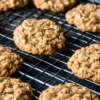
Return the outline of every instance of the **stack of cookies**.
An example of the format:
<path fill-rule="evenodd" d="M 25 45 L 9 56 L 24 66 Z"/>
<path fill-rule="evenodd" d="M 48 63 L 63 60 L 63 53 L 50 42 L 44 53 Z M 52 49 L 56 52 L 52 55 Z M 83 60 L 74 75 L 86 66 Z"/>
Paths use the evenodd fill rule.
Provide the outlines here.
<path fill-rule="evenodd" d="M 38 20 L 35 18 L 31 19 L 27 19 L 22 22 L 22 24 L 17 27 L 13 33 L 13 38 L 16 45 L 19 49 L 25 52 L 35 54 L 39 54 L 39 55 L 43 54 L 48 55 L 52 55 L 54 52 L 62 49 L 65 48 L 65 44 L 66 40 L 64 36 L 63 29 L 62 31 L 61 27 L 51 20 L 47 19 L 42 19 Z M 22 58 L 17 54 L 6 48 L 2 46 L 0 46 L 0 68 L 1 66 L 0 73 L 0 100 L 32 100 L 33 94 L 33 92 L 30 85 L 21 81 L 19 80 L 21 79 L 10 78 L 9 76 L 14 73 L 20 69 L 23 62 Z M 67 64 L 67 66 L 75 75 L 76 73 L 78 77 L 82 79 L 89 79 L 95 82 L 96 82 L 100 83 L 100 44 L 92 44 L 92 45 L 85 47 L 82 48 L 76 51 L 69 60 Z M 87 3 L 89 4 L 83 5 L 81 4 L 67 12 L 65 16 L 69 24 L 74 25 L 81 30 L 85 31 L 96 32 L 100 32 L 100 5 L 93 4 Z M 72 83 L 67 83 L 69 84 L 55 86 L 51 87 L 46 90 L 40 95 L 39 100 L 99 100 L 99 98 L 87 88 L 85 87 L 79 87 Z M 63 12 L 73 7 L 77 2 L 76 0 L 33 0 L 35 6 L 40 9 L 42 10 L 49 9 L 55 12 Z M 0 0 L 0 11 L 6 11 L 9 9 L 16 9 L 21 8 L 27 5 L 28 4 L 28 0 Z"/>

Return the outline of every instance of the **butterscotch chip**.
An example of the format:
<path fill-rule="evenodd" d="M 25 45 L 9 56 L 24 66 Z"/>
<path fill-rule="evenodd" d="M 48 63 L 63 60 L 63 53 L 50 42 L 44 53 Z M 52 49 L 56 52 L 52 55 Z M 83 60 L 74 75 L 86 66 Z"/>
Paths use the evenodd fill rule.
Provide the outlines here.
<path fill-rule="evenodd" d="M 0 11 L 7 11 L 9 9 L 16 9 L 21 8 L 27 5 L 28 4 L 28 0 L 0 0 Z"/>
<path fill-rule="evenodd" d="M 33 94 L 33 92 L 30 85 L 27 83 L 22 82 L 20 79 L 17 79 L 8 77 L 4 78 L 6 77 L 0 77 L 0 100 L 32 100 Z"/>
<path fill-rule="evenodd" d="M 43 54 L 50 55 L 56 51 L 56 50 L 60 50 L 65 47 L 65 43 L 66 39 L 64 38 L 62 28 L 61 30 L 60 26 L 56 25 L 56 23 L 48 19 L 39 19 L 41 20 L 33 19 L 28 19 L 24 21 L 23 22 L 23 23 L 16 28 L 13 34 L 14 34 L 14 37 L 13 38 L 15 43 L 19 48 L 21 50 L 29 53 L 36 54 Z"/>
<path fill-rule="evenodd" d="M 46 10 L 45 9 L 49 10 L 50 9 L 54 12 L 63 12 L 68 9 L 71 8 L 76 4 L 77 0 L 32 0 L 34 1 L 34 5 L 38 8 L 42 10 Z"/>
<path fill-rule="evenodd" d="M 11 52 L 11 50 L 6 48 L 2 46 L 0 46 L 0 77 L 4 77 L 9 76 L 20 69 L 23 61 L 21 57 L 17 54 L 13 52 Z"/>
<path fill-rule="evenodd" d="M 66 13 L 66 20 L 67 20 L 69 24 L 73 25 L 73 24 L 78 28 L 81 30 L 85 31 L 96 32 L 100 32 L 100 5 L 93 4 L 87 3 L 88 4 L 84 5 L 81 4 L 71 10 Z"/>
<path fill-rule="evenodd" d="M 76 51 L 69 60 L 68 64 L 67 62 L 67 67 L 72 70 L 73 73 L 77 74 L 78 77 L 82 79 L 89 79 L 95 82 L 96 82 L 100 83 L 100 44 L 92 44 L 92 45 L 85 47 L 80 48 L 82 49 L 76 50 Z"/>
<path fill-rule="evenodd" d="M 68 83 L 64 85 L 60 85 L 56 86 L 58 85 L 51 87 L 50 87 L 44 91 L 42 93 L 39 97 L 39 100 L 99 100 L 99 99 L 96 94 L 92 93 L 88 88 L 84 87 L 79 87 L 72 83 Z"/>

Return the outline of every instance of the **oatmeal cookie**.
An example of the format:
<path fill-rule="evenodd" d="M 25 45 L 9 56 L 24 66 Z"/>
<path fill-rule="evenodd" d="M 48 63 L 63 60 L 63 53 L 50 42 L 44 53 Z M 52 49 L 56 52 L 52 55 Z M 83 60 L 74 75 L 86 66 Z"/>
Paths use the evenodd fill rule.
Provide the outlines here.
<path fill-rule="evenodd" d="M 73 24 L 78 28 L 81 30 L 85 31 L 96 32 L 100 32 L 100 5 L 93 4 L 87 3 L 88 4 L 84 5 L 81 4 L 71 10 L 66 13 L 66 19 L 68 22 L 68 23 L 72 25 Z"/>
<path fill-rule="evenodd" d="M 56 51 L 56 50 L 60 50 L 65 47 L 65 43 L 66 39 L 64 38 L 62 28 L 61 30 L 60 26 L 56 25 L 56 23 L 48 19 L 42 19 L 38 20 L 34 18 L 35 19 L 28 19 L 26 20 L 20 25 L 16 28 L 13 34 L 14 34 L 14 37 L 13 38 L 15 43 L 19 48 L 21 50 L 29 53 L 36 54 L 43 54 L 50 55 Z"/>
<path fill-rule="evenodd" d="M 68 68 L 72 70 L 72 72 L 78 76 L 79 78 L 84 79 L 89 79 L 95 82 L 96 82 L 100 83 L 100 44 L 92 44 L 92 45 L 85 47 L 80 48 L 82 49 L 76 50 L 76 51 L 69 60 L 69 62 L 67 64 Z"/>
<path fill-rule="evenodd" d="M 21 8 L 27 5 L 28 4 L 28 0 L 0 0 L 0 11 L 7 11 L 9 9 L 16 9 Z"/>
<path fill-rule="evenodd" d="M 17 54 L 13 52 L 11 52 L 11 50 L 6 48 L 2 46 L 0 46 L 0 77 L 5 77 L 9 76 L 20 69 L 21 66 L 23 61 L 21 57 Z"/>
<path fill-rule="evenodd" d="M 58 85 L 51 87 L 50 87 L 44 91 L 42 93 L 39 98 L 39 100 L 99 100 L 99 99 L 96 94 L 92 93 L 88 88 L 84 87 L 79 87 L 77 86 L 73 83 L 68 83 L 64 85 L 61 85 L 61 84 L 57 86 Z"/>
<path fill-rule="evenodd" d="M 34 1 L 34 5 L 38 8 L 42 10 L 46 10 L 45 9 L 49 10 L 50 9 L 54 12 L 64 12 L 66 10 L 71 8 L 76 4 L 77 0 L 32 0 Z"/>
<path fill-rule="evenodd" d="M 17 79 L 8 77 L 4 78 L 6 77 L 0 77 L 0 100 L 32 100 L 33 94 L 33 92 L 30 85 L 27 83 L 23 83 L 25 82 L 20 81 L 20 79 Z"/>

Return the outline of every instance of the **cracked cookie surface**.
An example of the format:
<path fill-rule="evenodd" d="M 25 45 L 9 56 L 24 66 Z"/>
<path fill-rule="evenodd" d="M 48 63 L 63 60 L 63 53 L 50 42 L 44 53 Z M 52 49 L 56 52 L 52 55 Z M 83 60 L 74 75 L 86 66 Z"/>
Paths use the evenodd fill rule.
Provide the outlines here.
<path fill-rule="evenodd" d="M 14 34 L 14 37 L 13 38 L 15 43 L 19 48 L 21 50 L 29 53 L 36 54 L 43 54 L 50 55 L 56 51 L 56 50 L 60 50 L 65 47 L 65 42 L 66 40 L 64 36 L 63 37 L 63 32 L 61 28 L 59 27 L 61 26 L 56 25 L 56 23 L 48 19 L 39 19 L 41 20 L 33 19 L 28 19 L 24 21 L 23 22 L 23 23 L 16 28 L 13 34 Z"/>
<path fill-rule="evenodd" d="M 20 69 L 23 61 L 21 57 L 17 54 L 13 52 L 9 49 L 2 46 L 0 46 L 0 77 L 5 77 L 9 76 Z"/>
<path fill-rule="evenodd" d="M 61 85 L 61 84 L 57 86 L 58 85 L 51 87 L 50 87 L 44 91 L 42 93 L 39 97 L 39 100 L 99 100 L 99 99 L 96 94 L 92 93 L 88 88 L 84 87 L 79 87 L 77 86 L 73 83 L 68 83 L 64 85 Z"/>
<path fill-rule="evenodd" d="M 0 77 L 0 100 L 32 100 L 33 94 L 33 92 L 30 85 L 27 83 L 22 82 L 20 79 L 17 79 L 8 77 L 4 78 L 6 77 Z"/>
<path fill-rule="evenodd" d="M 0 0 L 0 11 L 7 11 L 9 9 L 18 9 L 23 7 L 27 5 L 28 4 L 28 0 Z"/>
<path fill-rule="evenodd" d="M 84 5 L 81 4 L 71 10 L 66 13 L 66 20 L 67 20 L 69 24 L 74 25 L 79 29 L 85 31 L 96 32 L 100 32 L 100 5 L 93 4 L 87 3 L 88 4 Z"/>
<path fill-rule="evenodd" d="M 78 76 L 79 78 L 84 79 L 89 79 L 95 82 L 96 82 L 100 83 L 100 44 L 92 44 L 92 45 L 84 47 L 83 47 L 80 49 L 75 51 L 75 52 L 69 60 L 68 64 L 67 62 L 67 67 L 72 70 L 72 72 Z"/>
<path fill-rule="evenodd" d="M 64 12 L 66 10 L 71 8 L 76 4 L 77 0 L 32 0 L 34 1 L 34 5 L 38 8 L 42 10 L 46 10 L 45 9 L 49 10 L 49 9 L 53 11 L 54 12 Z"/>

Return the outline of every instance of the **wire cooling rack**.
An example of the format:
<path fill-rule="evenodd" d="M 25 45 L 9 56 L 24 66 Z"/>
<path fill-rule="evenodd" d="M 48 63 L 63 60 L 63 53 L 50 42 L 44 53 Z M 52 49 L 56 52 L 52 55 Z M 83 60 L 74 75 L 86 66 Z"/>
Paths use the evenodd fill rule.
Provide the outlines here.
<path fill-rule="evenodd" d="M 39 95 L 42 91 L 46 89 L 50 86 L 61 84 L 64 84 L 70 82 L 75 83 L 80 86 L 85 86 L 89 88 L 89 89 L 100 97 L 100 84 L 96 83 L 93 82 L 93 81 L 85 79 L 83 80 L 80 79 L 68 69 L 67 70 L 66 63 L 71 56 L 75 51 L 76 50 L 81 48 L 81 47 L 89 45 L 95 43 L 100 43 L 100 34 L 98 33 L 85 32 L 78 29 L 75 26 L 69 25 L 65 19 L 65 13 L 55 13 L 49 10 L 46 10 L 42 11 L 38 9 L 35 8 L 30 1 L 30 5 L 26 7 L 19 10 L 14 10 L 16 11 L 10 10 L 6 12 L 1 12 L 0 15 L 0 45 L 2 45 L 9 48 L 13 51 L 17 53 L 22 57 L 24 61 L 22 66 L 20 70 L 10 77 L 19 78 L 23 81 L 29 83 L 32 87 L 33 92 L 34 90 L 34 95 L 35 95 L 32 100 L 37 100 Z M 39 19 L 44 18 L 48 18 L 54 21 L 59 25 L 62 27 L 66 40 L 66 47 L 60 51 L 56 52 L 50 56 L 44 55 L 34 55 L 23 52 L 18 49 L 15 45 L 13 39 L 13 32 L 16 27 L 21 24 L 23 20 L 27 19 L 28 18 L 35 18 Z M 78 3 L 82 3 L 84 4 L 87 2 L 98 3 L 96 4 L 100 3 L 100 0 L 78 0 Z"/>

